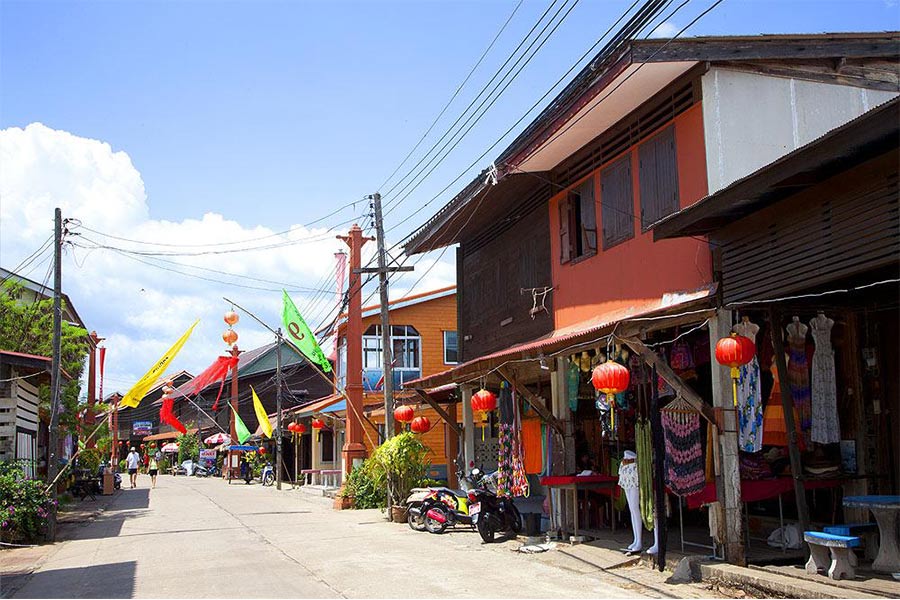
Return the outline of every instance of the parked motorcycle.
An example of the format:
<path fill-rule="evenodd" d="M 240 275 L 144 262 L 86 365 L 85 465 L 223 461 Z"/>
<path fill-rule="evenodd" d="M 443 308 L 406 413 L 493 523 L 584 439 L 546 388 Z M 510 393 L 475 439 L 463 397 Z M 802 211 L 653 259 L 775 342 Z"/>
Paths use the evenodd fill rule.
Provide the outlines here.
<path fill-rule="evenodd" d="M 273 468 L 271 463 L 267 462 L 264 467 L 262 471 L 260 476 L 261 482 L 263 486 L 269 486 L 274 484 L 275 480 L 275 476 Z"/>
<path fill-rule="evenodd" d="M 194 466 L 194 476 L 201 477 L 215 476 L 218 475 L 218 470 L 214 464 L 210 465 L 207 461 L 201 461 Z"/>
<path fill-rule="evenodd" d="M 420 506 L 416 509 L 410 509 L 410 519 L 416 518 L 421 520 L 421 527 L 430 532 L 438 534 L 443 533 L 447 528 L 459 524 L 473 526 L 469 510 L 470 504 L 470 491 L 478 487 L 483 477 L 482 472 L 477 468 L 472 470 L 467 477 L 457 473 L 462 489 L 454 490 L 447 488 L 430 488 L 430 492 Z M 416 528 L 410 523 L 411 527 Z"/>
<path fill-rule="evenodd" d="M 522 530 L 522 518 L 511 497 L 497 496 L 495 482 L 490 482 L 485 478 L 482 485 L 468 492 L 470 502 L 469 507 L 470 518 L 485 543 L 490 543 L 494 541 L 496 533 L 505 531 L 517 534 Z"/>

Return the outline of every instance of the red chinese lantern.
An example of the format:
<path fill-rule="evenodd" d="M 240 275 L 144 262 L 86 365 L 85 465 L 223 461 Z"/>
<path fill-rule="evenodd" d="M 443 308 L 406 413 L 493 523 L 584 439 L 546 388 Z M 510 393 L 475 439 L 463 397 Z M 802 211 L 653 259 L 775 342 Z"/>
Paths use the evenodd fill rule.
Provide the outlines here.
<path fill-rule="evenodd" d="M 592 373 L 592 383 L 595 388 L 602 393 L 606 394 L 607 399 L 607 403 L 610 409 L 610 418 L 611 430 L 615 431 L 615 394 L 622 393 L 628 389 L 630 382 L 630 373 L 626 367 L 612 360 L 607 361 L 595 367 Z"/>
<path fill-rule="evenodd" d="M 228 346 L 235 344 L 238 339 L 238 334 L 232 329 L 228 329 L 223 333 L 222 338 Z"/>
<path fill-rule="evenodd" d="M 422 416 L 413 419 L 410 426 L 411 430 L 415 433 L 424 433 L 428 432 L 432 428 L 430 423 L 429 418 Z"/>
<path fill-rule="evenodd" d="M 733 394 L 734 406 L 737 407 L 737 382 L 740 376 L 739 367 L 748 363 L 752 360 L 756 353 L 755 343 L 749 338 L 739 335 L 733 333 L 730 337 L 722 338 L 716 343 L 715 354 L 718 363 L 731 369 L 731 377 L 733 381 Z"/>
<path fill-rule="evenodd" d="M 287 430 L 291 433 L 295 433 L 295 428 L 296 424 L 293 422 L 292 422 L 287 425 Z"/>
<path fill-rule="evenodd" d="M 236 324 L 239 320 L 239 316 L 234 310 L 230 310 L 225 313 L 223 318 L 225 322 L 230 327 Z"/>
<path fill-rule="evenodd" d="M 299 423 L 295 423 L 295 432 L 299 435 L 301 435 L 306 432 L 306 427 L 304 424 L 297 422 Z"/>
<path fill-rule="evenodd" d="M 414 412 L 413 408 L 407 405 L 398 406 L 395 410 L 393 414 L 396 421 L 402 423 L 407 423 L 413 420 L 414 416 Z"/>
<path fill-rule="evenodd" d="M 496 409 L 497 405 L 497 395 L 483 388 L 471 396 L 471 406 L 478 419 L 482 424 L 482 439 L 484 442 L 485 434 L 485 425 L 488 413 Z"/>
<path fill-rule="evenodd" d="M 266 448 L 262 447 L 259 447 L 257 451 L 261 456 L 265 455 L 266 453 Z"/>
<path fill-rule="evenodd" d="M 314 419 L 313 419 L 311 424 L 313 428 L 313 429 L 320 430 L 325 427 L 325 422 L 320 419 L 316 418 Z"/>

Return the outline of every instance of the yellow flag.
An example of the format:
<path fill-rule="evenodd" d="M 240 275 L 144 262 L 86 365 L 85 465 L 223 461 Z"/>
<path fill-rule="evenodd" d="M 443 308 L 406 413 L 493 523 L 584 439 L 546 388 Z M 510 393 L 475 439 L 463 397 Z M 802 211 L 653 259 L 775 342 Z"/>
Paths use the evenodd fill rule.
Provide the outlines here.
<path fill-rule="evenodd" d="M 272 436 L 272 427 L 264 408 L 252 385 L 250 387 L 252 394 L 254 409 L 261 428 L 266 437 L 271 438 Z"/>
<path fill-rule="evenodd" d="M 164 373 L 168 366 L 184 345 L 199 321 L 199 318 L 128 392 L 120 402 L 120 406 L 125 406 L 137 408 L 143 398 Z"/>

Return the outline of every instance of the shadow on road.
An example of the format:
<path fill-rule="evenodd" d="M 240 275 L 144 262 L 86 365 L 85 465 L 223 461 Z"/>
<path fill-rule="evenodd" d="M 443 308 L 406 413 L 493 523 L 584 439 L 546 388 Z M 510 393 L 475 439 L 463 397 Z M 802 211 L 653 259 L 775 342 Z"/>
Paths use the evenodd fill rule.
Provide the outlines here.
<path fill-rule="evenodd" d="M 4 597 L 39 598 L 133 598 L 135 589 L 136 561 L 120 562 L 95 566 L 41 571 L 33 573 L 24 585 L 10 596 Z"/>
<path fill-rule="evenodd" d="M 116 537 L 120 534 L 123 523 L 127 520 L 144 516 L 149 508 L 150 489 L 130 489 L 119 492 L 101 515 L 88 527 L 84 527 L 84 523 L 76 522 L 66 525 L 65 529 L 61 529 L 61 537 L 68 539 L 95 539 Z"/>

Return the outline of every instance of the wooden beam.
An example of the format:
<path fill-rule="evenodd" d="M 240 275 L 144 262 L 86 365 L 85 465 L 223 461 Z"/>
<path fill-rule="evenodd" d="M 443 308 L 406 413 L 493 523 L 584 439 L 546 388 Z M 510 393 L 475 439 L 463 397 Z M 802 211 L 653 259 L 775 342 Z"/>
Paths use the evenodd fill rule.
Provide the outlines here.
<path fill-rule="evenodd" d="M 556 429 L 561 435 L 565 435 L 563 424 L 548 410 L 544 404 L 543 400 L 534 394 L 524 386 L 518 385 L 514 376 L 507 367 L 498 367 L 497 371 L 503 378 L 507 380 L 516 392 L 519 393 L 538 414 L 542 419 Z"/>
<path fill-rule="evenodd" d="M 713 423 L 717 423 L 714 410 L 672 370 L 670 366 L 640 340 L 635 338 L 621 338 L 626 345 L 642 357 L 647 364 L 655 367 L 659 375 L 689 403 L 706 418 Z"/>
<path fill-rule="evenodd" d="M 437 412 L 437 413 L 451 428 L 457 435 L 461 434 L 455 418 L 451 418 L 449 414 L 426 392 L 424 390 L 414 389 L 415 394 L 422 400 Z"/>

